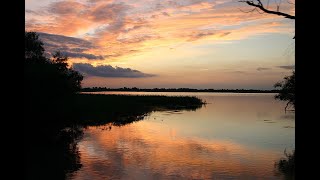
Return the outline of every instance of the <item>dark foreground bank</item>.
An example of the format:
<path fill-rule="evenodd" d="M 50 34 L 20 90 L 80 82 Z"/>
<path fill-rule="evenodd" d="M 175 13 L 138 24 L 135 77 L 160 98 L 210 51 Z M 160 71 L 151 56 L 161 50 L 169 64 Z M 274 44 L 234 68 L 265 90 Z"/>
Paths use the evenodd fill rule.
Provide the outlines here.
<path fill-rule="evenodd" d="M 184 96 L 162 96 L 122 95 L 113 95 L 91 94 L 78 94 L 75 99 L 75 103 L 74 108 L 78 117 L 78 123 L 85 125 L 97 125 L 112 122 L 116 124 L 121 124 L 122 122 L 127 123 L 135 118 L 146 115 L 152 111 L 169 110 L 185 110 L 192 111 L 197 109 L 201 107 L 205 103 L 200 99 L 196 97 Z"/>
<path fill-rule="evenodd" d="M 83 132 L 83 128 L 93 125 L 102 125 L 107 123 L 111 123 L 115 125 L 124 125 L 136 121 L 141 120 L 147 115 L 153 111 L 173 110 L 178 111 L 182 110 L 193 111 L 201 107 L 206 103 L 197 97 L 179 96 L 175 97 L 161 96 L 143 96 L 121 95 L 77 94 L 67 98 L 56 100 L 52 103 L 48 102 L 44 104 L 35 104 L 29 103 L 25 110 L 25 119 L 24 123 L 25 133 L 25 173 L 26 179 L 67 179 L 66 175 L 81 168 L 81 159 L 77 147 L 77 142 L 82 138 Z"/>

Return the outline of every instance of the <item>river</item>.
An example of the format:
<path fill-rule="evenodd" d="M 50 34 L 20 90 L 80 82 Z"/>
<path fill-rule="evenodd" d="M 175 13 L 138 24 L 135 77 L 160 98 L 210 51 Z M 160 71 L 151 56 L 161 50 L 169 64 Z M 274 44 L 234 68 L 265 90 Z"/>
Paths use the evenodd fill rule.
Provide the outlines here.
<path fill-rule="evenodd" d="M 166 95 L 171 96 L 183 95 L 196 96 L 206 101 L 206 105 L 195 111 L 156 111 L 151 113 L 142 120 L 123 126 L 113 126 L 109 124 L 102 126 L 91 126 L 84 130 L 84 135 L 78 145 L 82 168 L 68 175 L 69 179 L 135 179 L 139 180 L 148 179 L 283 179 L 275 171 L 274 165 L 284 154 L 285 149 L 289 152 L 295 148 L 295 116 L 294 111 L 283 111 L 286 103 L 274 100 L 274 94 L 268 93 L 204 93 L 200 92 L 192 93 L 169 92 L 96 92 L 102 94 Z"/>

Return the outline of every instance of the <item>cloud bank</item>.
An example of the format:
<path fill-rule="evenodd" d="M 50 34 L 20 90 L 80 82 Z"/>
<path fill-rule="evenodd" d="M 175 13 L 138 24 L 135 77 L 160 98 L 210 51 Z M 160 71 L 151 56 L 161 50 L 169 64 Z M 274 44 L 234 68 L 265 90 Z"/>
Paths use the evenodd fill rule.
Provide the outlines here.
<path fill-rule="evenodd" d="M 43 4 L 37 8 L 35 3 L 26 4 L 26 30 L 39 32 L 43 32 L 43 39 L 49 40 L 46 44 L 49 50 L 48 51 L 59 48 L 71 57 L 80 58 L 86 58 L 90 60 L 101 60 L 105 57 L 118 58 L 129 55 L 147 51 L 151 48 L 155 48 L 159 46 L 170 46 L 181 43 L 193 43 L 190 41 L 200 41 L 208 39 L 213 41 L 222 39 L 235 40 L 242 39 L 253 34 L 257 34 L 275 32 L 290 32 L 285 24 L 281 23 L 281 17 L 269 16 L 263 16 L 259 14 L 247 13 L 240 12 L 238 8 L 243 10 L 252 9 L 243 3 L 233 2 L 229 0 L 177 0 L 173 1 L 151 0 L 130 0 L 124 1 L 104 0 L 72 0 L 52 1 L 48 0 L 46 5 Z M 286 6 L 285 4 L 280 7 L 285 12 L 290 12 L 294 6 Z M 75 52 L 72 48 L 85 48 L 80 52 Z M 248 25 L 244 24 L 248 21 Z"/>
<path fill-rule="evenodd" d="M 288 70 L 294 70 L 295 69 L 295 65 L 286 65 L 282 66 L 278 66 L 276 67 Z"/>
<path fill-rule="evenodd" d="M 44 47 L 47 53 L 52 54 L 56 51 L 60 51 L 63 54 L 69 56 L 67 57 L 81 58 L 85 58 L 91 60 L 102 60 L 105 58 L 101 55 L 96 55 L 88 53 L 84 53 L 95 47 L 91 42 L 78 38 L 71 37 L 60 35 L 43 33 L 39 32 L 39 38 L 43 41 L 44 45 Z"/>
<path fill-rule="evenodd" d="M 117 78 L 123 77 L 128 78 L 139 78 L 152 77 L 156 75 L 143 73 L 137 70 L 131 69 L 129 68 L 113 67 L 109 65 L 105 65 L 97 66 L 95 67 L 90 64 L 86 63 L 74 63 L 73 66 L 74 69 L 78 71 L 87 75 L 94 76 L 102 77 Z"/>
<path fill-rule="evenodd" d="M 267 68 L 259 67 L 258 66 L 257 71 L 260 71 L 271 70 L 271 68 Z"/>

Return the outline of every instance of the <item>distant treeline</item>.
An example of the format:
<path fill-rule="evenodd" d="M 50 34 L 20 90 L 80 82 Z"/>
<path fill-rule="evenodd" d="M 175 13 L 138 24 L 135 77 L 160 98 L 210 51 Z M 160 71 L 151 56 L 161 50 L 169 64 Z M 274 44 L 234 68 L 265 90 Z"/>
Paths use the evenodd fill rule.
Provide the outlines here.
<path fill-rule="evenodd" d="M 266 90 L 248 89 L 202 89 L 182 88 L 154 88 L 150 89 L 144 88 L 138 88 L 134 87 L 130 88 L 125 87 L 121 88 L 116 88 L 98 87 L 90 87 L 86 88 L 82 88 L 81 92 L 91 92 L 110 91 L 123 91 L 142 92 L 221 92 L 240 93 L 277 93 L 280 91 L 278 90 Z"/>

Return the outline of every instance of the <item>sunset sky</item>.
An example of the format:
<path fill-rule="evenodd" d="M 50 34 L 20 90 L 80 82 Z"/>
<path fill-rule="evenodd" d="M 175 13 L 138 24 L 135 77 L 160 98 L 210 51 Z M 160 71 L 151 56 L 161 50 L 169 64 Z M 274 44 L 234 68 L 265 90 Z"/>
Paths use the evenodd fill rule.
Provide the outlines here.
<path fill-rule="evenodd" d="M 295 28 L 294 20 L 286 19 L 279 16 L 256 12 L 248 13 L 242 12 L 251 10 L 251 7 L 236 0 L 61 0 L 25 0 L 25 30 L 30 31 L 37 31 L 44 43 L 47 55 L 58 50 L 69 56 L 69 64 L 84 75 L 83 87 L 102 86 L 117 88 L 122 87 L 155 88 L 177 88 L 181 87 L 192 88 L 240 88 L 273 89 L 273 84 L 292 72 L 295 64 L 295 44 L 294 40 Z M 280 0 L 270 0 L 268 5 L 270 9 L 276 10 L 276 4 L 280 3 L 280 11 L 293 15 L 295 11 L 294 5 Z"/>

